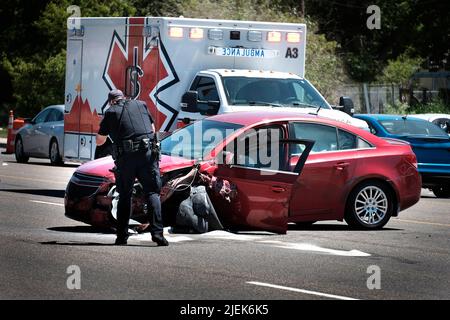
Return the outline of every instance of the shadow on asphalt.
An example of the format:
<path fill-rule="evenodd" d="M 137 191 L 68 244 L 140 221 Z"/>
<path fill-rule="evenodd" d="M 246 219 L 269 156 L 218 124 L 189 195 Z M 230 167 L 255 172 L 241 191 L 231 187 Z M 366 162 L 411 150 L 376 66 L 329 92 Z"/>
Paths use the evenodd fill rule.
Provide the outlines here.
<path fill-rule="evenodd" d="M 308 226 L 298 226 L 294 224 L 289 224 L 288 227 L 288 231 L 357 231 L 372 232 L 395 231 L 400 231 L 404 229 L 383 227 L 382 229 L 376 230 L 356 229 L 351 227 L 347 225 L 327 224 L 319 224 L 315 225 L 315 224 Z"/>
<path fill-rule="evenodd" d="M 37 162 L 29 161 L 26 163 L 19 163 L 15 161 L 4 161 L 5 163 L 9 163 L 21 165 L 35 165 L 49 167 L 56 167 L 54 168 L 63 167 L 70 167 L 75 168 L 79 166 L 81 164 L 75 163 L 66 164 L 56 166 L 51 164 L 50 162 L 46 163 L 47 162 Z"/>
<path fill-rule="evenodd" d="M 61 232 L 82 233 L 89 233 L 108 234 L 116 234 L 115 230 L 108 228 L 102 228 L 90 226 L 62 226 L 60 227 L 53 227 L 47 228 L 47 230 Z"/>
<path fill-rule="evenodd" d="M 47 245 L 51 245 L 72 246 L 92 246 L 96 247 L 101 246 L 111 246 L 118 247 L 113 243 L 106 243 L 86 242 L 65 242 L 51 241 L 48 241 L 44 242 L 40 242 L 40 244 Z M 126 247 L 157 247 L 157 245 L 156 244 L 152 245 L 147 245 L 131 244 L 127 244 Z"/>
<path fill-rule="evenodd" d="M 29 194 L 34 195 L 51 197 L 60 198 L 64 198 L 65 190 L 44 189 L 0 189 L 0 191 L 10 192 L 24 194 Z"/>

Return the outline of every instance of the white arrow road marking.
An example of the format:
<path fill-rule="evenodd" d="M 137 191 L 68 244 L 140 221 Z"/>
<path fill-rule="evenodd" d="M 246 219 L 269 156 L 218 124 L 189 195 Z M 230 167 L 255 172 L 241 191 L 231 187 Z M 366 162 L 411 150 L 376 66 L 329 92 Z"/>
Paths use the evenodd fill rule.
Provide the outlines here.
<path fill-rule="evenodd" d="M 273 288 L 283 290 L 301 293 L 312 295 L 320 296 L 334 299 L 345 300 L 360 300 L 354 298 L 336 295 L 307 290 L 290 287 L 288 287 L 267 283 L 252 281 L 248 281 L 250 282 L 246 282 L 246 283 L 255 285 L 260 286 Z"/>
<path fill-rule="evenodd" d="M 42 204 L 44 204 L 58 206 L 64 206 L 64 204 L 58 203 L 49 202 L 43 201 L 34 200 L 30 200 L 30 202 Z"/>
<path fill-rule="evenodd" d="M 216 239 L 221 240 L 249 241 L 253 241 L 257 240 L 261 238 L 261 236 L 244 235 L 240 234 L 234 234 L 229 232 L 217 230 L 201 234 L 191 234 L 187 235 L 170 233 L 170 227 L 166 227 L 164 230 L 164 235 L 166 239 L 170 242 L 179 242 L 197 240 L 212 240 Z M 148 234 L 142 234 L 137 236 L 133 236 L 133 239 L 144 242 L 151 241 L 151 235 L 147 233 Z"/>
<path fill-rule="evenodd" d="M 228 240 L 247 241 L 254 241 L 261 238 L 261 236 L 257 236 L 240 234 L 236 234 L 220 230 L 215 230 L 217 231 L 213 231 L 198 235 L 200 237 L 198 238 L 209 239 L 221 239 Z"/>
<path fill-rule="evenodd" d="M 199 240 L 227 240 L 244 241 L 267 244 L 280 248 L 323 253 L 341 256 L 356 257 L 364 257 L 371 256 L 370 254 L 357 250 L 352 250 L 348 251 L 324 248 L 315 245 L 303 243 L 292 243 L 273 240 L 260 240 L 263 236 L 246 235 L 242 234 L 236 234 L 224 231 L 220 231 L 218 230 L 201 234 L 174 234 L 170 232 L 170 227 L 166 227 L 164 230 L 164 237 L 170 242 L 181 242 Z M 142 242 L 152 242 L 150 233 L 146 233 L 144 234 L 135 235 L 131 238 Z"/>
<path fill-rule="evenodd" d="M 333 255 L 345 256 L 358 257 L 364 257 L 371 256 L 370 254 L 357 250 L 352 250 L 348 251 L 324 248 L 315 245 L 303 243 L 292 243 L 277 241 L 268 240 L 266 241 L 258 241 L 259 243 L 263 243 L 272 244 L 276 247 L 287 249 L 291 249 L 295 250 L 306 251 L 318 252 L 325 253 Z"/>

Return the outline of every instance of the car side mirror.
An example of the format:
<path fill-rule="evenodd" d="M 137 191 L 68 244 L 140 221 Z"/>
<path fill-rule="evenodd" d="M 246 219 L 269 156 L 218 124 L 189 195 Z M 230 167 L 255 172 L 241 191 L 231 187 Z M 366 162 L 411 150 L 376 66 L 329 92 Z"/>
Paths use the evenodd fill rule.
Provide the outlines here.
<path fill-rule="evenodd" d="M 187 92 L 183 94 L 181 101 L 181 110 L 187 112 L 198 112 L 198 92 L 196 91 L 187 91 Z"/>
<path fill-rule="evenodd" d="M 350 115 L 352 117 L 355 111 L 354 108 L 354 104 L 351 98 L 349 97 L 341 96 L 339 99 L 339 104 L 340 108 L 339 109 L 344 112 Z"/>
<path fill-rule="evenodd" d="M 207 104 L 207 110 L 205 112 L 206 115 L 216 115 L 219 109 L 220 105 L 220 101 L 208 101 Z"/>
<path fill-rule="evenodd" d="M 35 123 L 35 121 L 31 118 L 25 118 L 23 119 L 25 124 L 29 124 L 34 125 Z"/>

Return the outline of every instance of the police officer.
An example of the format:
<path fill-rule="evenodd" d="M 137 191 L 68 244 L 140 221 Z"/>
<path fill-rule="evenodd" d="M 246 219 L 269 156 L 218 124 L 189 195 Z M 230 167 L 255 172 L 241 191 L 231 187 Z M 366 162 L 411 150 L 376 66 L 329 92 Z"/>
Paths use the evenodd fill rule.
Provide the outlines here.
<path fill-rule="evenodd" d="M 105 113 L 96 138 L 96 142 L 98 146 L 105 144 L 108 134 L 113 141 L 113 155 L 116 167 L 114 171 L 116 179 L 116 184 L 119 195 L 117 218 L 117 232 L 116 245 L 126 245 L 128 237 L 128 227 L 131 211 L 131 199 L 135 177 L 142 184 L 148 205 L 149 210 L 152 211 L 151 226 L 152 241 L 156 242 L 159 246 L 167 246 L 168 242 L 163 236 L 163 225 L 161 211 L 160 195 L 161 183 L 159 168 L 159 155 L 152 151 L 151 144 L 153 137 L 156 133 L 153 120 L 144 102 L 133 100 L 126 100 L 121 90 L 112 90 L 107 97 L 110 107 Z"/>

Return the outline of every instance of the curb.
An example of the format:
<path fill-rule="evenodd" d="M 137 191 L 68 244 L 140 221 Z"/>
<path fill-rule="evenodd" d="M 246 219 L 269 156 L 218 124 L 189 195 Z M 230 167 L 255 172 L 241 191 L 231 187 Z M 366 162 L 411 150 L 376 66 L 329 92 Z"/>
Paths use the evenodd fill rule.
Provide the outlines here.
<path fill-rule="evenodd" d="M 7 138 L 0 138 L 0 148 L 6 148 L 7 142 Z"/>

